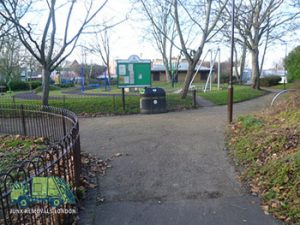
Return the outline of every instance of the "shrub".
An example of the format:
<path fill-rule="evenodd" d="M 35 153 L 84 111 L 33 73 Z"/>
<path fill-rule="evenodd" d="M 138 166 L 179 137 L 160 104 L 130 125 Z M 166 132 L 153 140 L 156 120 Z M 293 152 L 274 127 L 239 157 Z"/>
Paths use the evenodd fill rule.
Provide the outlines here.
<path fill-rule="evenodd" d="M 13 81 L 11 81 L 10 86 L 12 91 L 28 90 L 29 90 L 29 84 L 26 82 L 15 80 Z M 9 87 L 6 88 L 9 89 Z"/>
<path fill-rule="evenodd" d="M 288 76 L 288 80 L 291 81 L 300 80 L 300 63 L 299 65 L 300 57 L 300 46 L 297 47 L 291 51 L 288 55 L 284 60 L 285 68 L 287 70 Z"/>
<path fill-rule="evenodd" d="M 266 87 L 268 87 L 276 85 L 281 81 L 281 77 L 280 76 L 272 75 L 271 76 L 267 76 L 267 77 L 260 78 L 260 85 Z"/>
<path fill-rule="evenodd" d="M 41 86 L 42 84 L 42 82 L 40 81 L 31 81 L 31 84 L 32 89 L 36 89 L 36 88 Z M 30 82 L 27 82 L 29 86 L 29 84 Z"/>
<path fill-rule="evenodd" d="M 258 119 L 251 115 L 247 115 L 249 116 L 239 117 L 238 120 L 242 125 L 244 129 L 248 129 L 252 128 L 259 127 L 263 124 L 261 120 Z"/>
<path fill-rule="evenodd" d="M 42 84 L 42 82 L 40 81 L 35 81 L 27 82 L 15 80 L 10 83 L 11 89 L 13 91 L 23 91 L 30 90 L 30 84 L 32 89 L 36 89 L 36 88 L 41 86 Z M 9 87 L 6 85 L 8 90 Z"/>
<path fill-rule="evenodd" d="M 229 75 L 227 74 L 221 74 L 220 79 L 220 83 L 228 83 L 229 81 Z M 235 83 L 236 83 L 237 79 L 234 75 L 232 78 L 232 82 Z M 216 81 L 217 83 L 217 78 Z"/>
<path fill-rule="evenodd" d="M 74 87 L 74 83 L 72 82 L 68 83 L 67 83 L 56 85 L 61 88 L 65 88 Z"/>

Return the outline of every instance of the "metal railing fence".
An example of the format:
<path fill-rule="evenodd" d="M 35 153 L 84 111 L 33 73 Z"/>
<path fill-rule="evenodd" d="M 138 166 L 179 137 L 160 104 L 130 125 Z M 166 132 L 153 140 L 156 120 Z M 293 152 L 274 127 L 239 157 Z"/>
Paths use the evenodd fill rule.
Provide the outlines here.
<path fill-rule="evenodd" d="M 12 186 L 16 181 L 29 184 L 33 177 L 38 176 L 55 176 L 63 178 L 69 184 L 75 193 L 80 181 L 80 146 L 79 125 L 77 117 L 73 112 L 63 109 L 45 106 L 31 105 L 5 104 L 0 104 L 0 133 L 5 134 L 16 134 L 33 137 L 44 137 L 47 141 L 48 147 L 33 157 L 11 166 L 11 168 L 5 171 L 0 169 L 0 224 L 66 224 L 66 221 L 73 220 L 76 215 L 65 213 L 67 209 L 71 209 L 74 206 L 66 205 L 63 206 L 61 212 L 56 214 L 50 213 L 51 207 L 44 202 L 36 204 L 29 209 L 35 209 L 35 211 L 31 210 L 19 213 L 14 213 L 21 208 L 12 204 L 10 196 Z M 45 211 L 36 210 L 37 206 Z"/>

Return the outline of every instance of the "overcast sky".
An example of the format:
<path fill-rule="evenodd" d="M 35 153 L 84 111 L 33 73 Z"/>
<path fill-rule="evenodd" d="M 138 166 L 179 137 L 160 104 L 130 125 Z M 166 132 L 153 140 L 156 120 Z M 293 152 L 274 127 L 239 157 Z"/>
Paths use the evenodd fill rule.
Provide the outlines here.
<path fill-rule="evenodd" d="M 135 16 L 130 13 L 132 6 L 129 0 L 110 0 L 101 14 L 101 19 L 96 20 L 99 21 L 104 20 L 108 22 L 106 23 L 123 20 L 129 13 L 130 19 L 113 28 L 110 32 L 111 46 L 111 52 L 112 60 L 119 58 L 127 59 L 131 55 L 135 54 L 147 59 L 162 58 L 156 49 L 155 42 L 149 44 L 149 40 L 144 40 L 143 36 L 145 35 L 140 28 L 145 25 L 138 20 L 135 21 Z M 271 68 L 285 56 L 286 48 L 287 46 L 287 52 L 291 51 L 295 47 L 299 45 L 299 41 L 291 41 L 286 45 L 275 45 L 270 48 L 266 56 L 264 69 Z M 220 46 L 221 50 L 221 61 L 225 60 L 229 58 L 230 50 L 227 46 Z M 79 47 L 69 59 L 76 59 L 80 62 L 82 60 L 80 47 Z M 102 64 L 101 59 L 91 55 L 87 60 L 88 64 L 90 62 Z M 210 47 L 216 49 L 218 46 L 209 45 L 204 52 L 205 53 Z M 248 65 L 251 66 L 251 65 L 248 61 Z"/>

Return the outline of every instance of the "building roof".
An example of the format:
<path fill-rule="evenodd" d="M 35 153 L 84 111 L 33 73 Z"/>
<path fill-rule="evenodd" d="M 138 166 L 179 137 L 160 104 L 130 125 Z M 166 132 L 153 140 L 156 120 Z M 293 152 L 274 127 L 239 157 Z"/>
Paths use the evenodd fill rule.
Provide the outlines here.
<path fill-rule="evenodd" d="M 154 72 L 160 72 L 165 71 L 165 66 L 160 64 L 154 64 L 153 66 L 152 64 L 151 71 Z M 178 67 L 178 71 L 185 72 L 188 70 L 188 63 L 180 63 Z M 210 71 L 210 68 L 197 65 L 194 70 L 195 71 L 199 70 L 200 71 Z"/>
<path fill-rule="evenodd" d="M 152 60 L 146 59 L 140 59 L 139 56 L 135 55 L 131 55 L 128 59 L 117 59 L 116 62 L 119 63 L 149 63 L 150 65 L 151 61 Z"/>

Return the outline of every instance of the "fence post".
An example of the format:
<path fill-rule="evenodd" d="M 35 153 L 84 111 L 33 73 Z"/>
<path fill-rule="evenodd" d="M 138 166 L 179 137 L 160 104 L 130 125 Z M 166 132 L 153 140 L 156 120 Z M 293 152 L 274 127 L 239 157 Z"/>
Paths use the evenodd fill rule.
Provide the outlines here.
<path fill-rule="evenodd" d="M 192 92 L 193 106 L 195 109 L 197 107 L 196 94 L 196 90 L 193 90 Z"/>
<path fill-rule="evenodd" d="M 24 136 L 27 136 L 26 125 L 25 119 L 24 108 L 23 103 L 21 106 L 21 115 L 22 119 L 23 133 Z"/>
<path fill-rule="evenodd" d="M 125 111 L 125 90 L 126 89 L 122 88 L 122 103 L 123 111 Z"/>
<path fill-rule="evenodd" d="M 62 117 L 63 129 L 63 133 L 65 137 L 66 135 L 66 125 L 65 118 L 63 110 L 61 113 Z"/>
<path fill-rule="evenodd" d="M 15 103 L 15 96 L 13 94 L 12 99 L 14 105 Z"/>
<path fill-rule="evenodd" d="M 75 180 L 76 187 L 78 187 L 80 186 L 80 182 L 81 166 L 81 157 L 80 140 L 80 136 L 78 133 L 77 140 L 75 140 L 75 147 L 73 151 L 74 163 Z"/>

